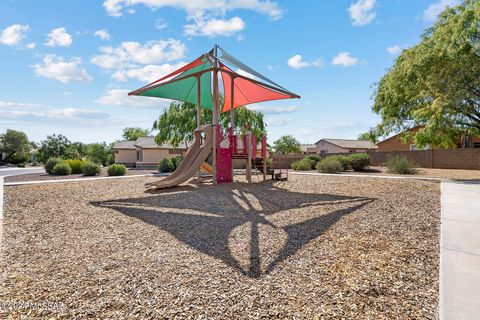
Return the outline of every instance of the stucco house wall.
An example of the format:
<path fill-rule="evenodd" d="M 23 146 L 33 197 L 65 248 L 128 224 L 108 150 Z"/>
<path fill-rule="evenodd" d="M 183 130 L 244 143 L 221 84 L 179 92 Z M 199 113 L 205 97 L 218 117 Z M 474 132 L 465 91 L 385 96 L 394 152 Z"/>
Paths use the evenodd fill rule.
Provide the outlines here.
<path fill-rule="evenodd" d="M 128 166 L 133 166 L 136 162 L 136 150 L 134 149 L 117 149 L 115 150 L 114 151 L 114 155 L 115 163 L 122 164 L 124 164 Z"/>

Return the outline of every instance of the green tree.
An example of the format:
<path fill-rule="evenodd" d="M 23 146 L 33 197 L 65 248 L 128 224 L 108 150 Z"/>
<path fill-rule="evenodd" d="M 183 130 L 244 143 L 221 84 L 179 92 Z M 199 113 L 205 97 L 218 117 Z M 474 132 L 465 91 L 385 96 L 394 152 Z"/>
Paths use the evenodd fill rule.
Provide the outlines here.
<path fill-rule="evenodd" d="M 26 134 L 20 131 L 8 129 L 1 140 L 0 147 L 1 152 L 6 154 L 6 161 L 14 164 L 21 163 L 27 161 L 29 157 L 29 153 L 31 149 L 31 145 Z"/>
<path fill-rule="evenodd" d="M 39 160 L 44 163 L 50 158 L 52 157 L 65 158 L 67 148 L 71 143 L 66 137 L 61 134 L 58 135 L 54 134 L 48 137 L 44 140 L 40 142 L 39 155 Z"/>
<path fill-rule="evenodd" d="M 106 166 L 109 162 L 109 154 L 111 154 L 111 147 L 104 142 L 102 143 L 94 143 L 86 145 L 86 156 L 89 160 L 98 164 L 103 164 L 101 165 Z"/>
<path fill-rule="evenodd" d="M 285 135 L 274 141 L 273 146 L 275 153 L 280 154 L 297 154 L 302 152 L 300 146 L 301 148 L 301 146 L 300 142 L 291 135 Z"/>
<path fill-rule="evenodd" d="M 167 142 L 177 147 L 184 142 L 193 141 L 194 137 L 193 132 L 197 126 L 196 115 L 196 105 L 189 103 L 172 103 L 161 115 L 158 120 L 154 122 L 153 127 L 159 131 L 154 140 L 159 144 Z M 247 126 L 258 138 L 266 133 L 263 114 L 241 107 L 235 109 L 235 127 L 234 129 L 237 134 L 244 134 Z M 229 127 L 230 119 L 230 115 L 228 111 L 219 115 L 219 123 L 225 131 Z M 202 109 L 201 113 L 202 123 L 203 124 L 212 122 L 212 112 L 207 109 Z"/>
<path fill-rule="evenodd" d="M 412 138 L 417 146 L 427 145 L 445 148 L 453 147 L 461 136 L 467 147 L 470 136 L 480 134 L 480 2 L 475 0 L 465 0 L 462 4 L 446 10 L 440 14 L 434 26 L 425 32 L 419 44 L 404 51 L 397 59 L 394 65 L 380 81 L 376 89 L 373 111 L 380 115 L 382 120 L 372 131 L 378 137 L 405 130 L 417 125 L 425 126 L 415 134 L 405 134 L 404 139 Z"/>
<path fill-rule="evenodd" d="M 357 139 L 363 141 L 369 141 L 373 143 L 377 143 L 378 141 L 377 136 L 376 138 L 375 132 L 371 131 L 366 131 L 368 132 L 361 133 L 358 137 Z"/>
<path fill-rule="evenodd" d="M 151 130 L 138 127 L 128 127 L 123 129 L 123 133 L 122 136 L 124 139 L 132 141 L 136 141 L 139 137 L 142 137 L 150 135 L 150 131 Z"/>

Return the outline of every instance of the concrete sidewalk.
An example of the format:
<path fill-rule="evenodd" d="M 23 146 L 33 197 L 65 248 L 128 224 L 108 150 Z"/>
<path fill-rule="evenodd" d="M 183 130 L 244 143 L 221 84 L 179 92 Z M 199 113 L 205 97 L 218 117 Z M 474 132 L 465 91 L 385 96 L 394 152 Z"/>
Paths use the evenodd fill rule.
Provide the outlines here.
<path fill-rule="evenodd" d="M 440 278 L 440 320 L 470 320 L 479 319 L 480 315 L 480 182 L 469 182 L 443 181 L 441 185 L 441 216 L 442 220 L 441 229 Z"/>

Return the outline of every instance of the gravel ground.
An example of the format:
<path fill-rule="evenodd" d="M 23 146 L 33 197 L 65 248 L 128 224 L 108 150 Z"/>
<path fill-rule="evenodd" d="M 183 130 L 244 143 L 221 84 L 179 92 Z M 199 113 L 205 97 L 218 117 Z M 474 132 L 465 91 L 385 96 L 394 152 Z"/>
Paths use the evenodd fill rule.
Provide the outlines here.
<path fill-rule="evenodd" d="M 65 176 L 61 176 L 51 175 L 45 173 L 37 174 L 26 174 L 14 176 L 9 176 L 5 177 L 5 182 L 15 182 L 32 181 L 55 180 L 70 179 L 87 178 L 104 177 L 108 176 L 107 168 L 102 168 L 100 174 L 96 176 L 85 176 L 82 174 L 73 174 Z M 158 170 L 150 170 L 132 169 L 128 169 L 126 175 L 140 175 L 158 173 Z"/>
<path fill-rule="evenodd" d="M 0 262 L 0 302 L 44 302 L 39 309 L 0 310 L 0 317 L 17 319 L 24 315 L 28 318 L 130 318 L 143 319 L 160 318 L 237 319 L 276 318 L 303 319 L 433 319 L 437 317 L 438 297 L 439 230 L 439 183 L 428 181 L 292 175 L 287 182 L 267 182 L 249 185 L 240 182 L 216 186 L 206 185 L 188 185 L 169 190 L 145 194 L 144 183 L 156 180 L 150 177 L 38 185 L 32 186 L 6 187 L 3 247 Z"/>

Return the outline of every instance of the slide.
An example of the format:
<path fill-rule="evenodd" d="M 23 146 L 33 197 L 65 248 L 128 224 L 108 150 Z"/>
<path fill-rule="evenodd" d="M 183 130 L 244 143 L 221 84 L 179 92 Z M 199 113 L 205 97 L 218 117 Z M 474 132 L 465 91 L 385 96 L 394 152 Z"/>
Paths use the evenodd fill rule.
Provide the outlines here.
<path fill-rule="evenodd" d="M 197 128 L 194 132 L 195 138 L 195 142 L 188 150 L 184 158 L 176 170 L 169 176 L 159 181 L 145 184 L 147 188 L 156 189 L 162 189 L 176 186 L 187 181 L 198 172 L 199 168 L 208 157 L 212 150 L 213 143 L 212 130 L 212 126 L 208 125 L 204 125 Z M 203 131 L 206 135 L 205 140 L 201 144 L 201 134 Z"/>
<path fill-rule="evenodd" d="M 200 166 L 201 171 L 202 171 L 207 174 L 213 174 L 213 167 L 209 164 L 207 162 L 203 162 Z"/>

